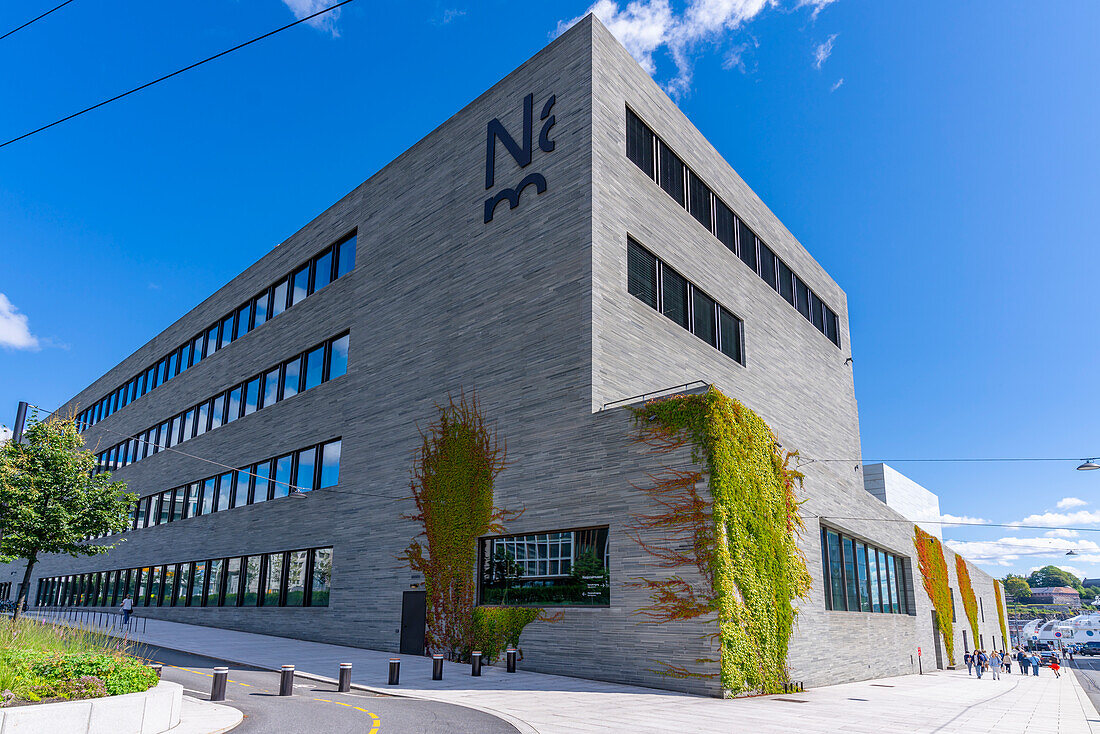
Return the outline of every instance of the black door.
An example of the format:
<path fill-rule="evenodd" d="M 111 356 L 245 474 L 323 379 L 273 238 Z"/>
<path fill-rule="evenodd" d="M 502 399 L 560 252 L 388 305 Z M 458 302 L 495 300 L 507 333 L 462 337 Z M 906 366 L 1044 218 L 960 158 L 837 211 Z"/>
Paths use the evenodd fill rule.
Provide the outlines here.
<path fill-rule="evenodd" d="M 426 615 L 426 592 L 422 591 L 403 591 L 400 643 L 400 653 L 407 655 L 424 655 Z"/>

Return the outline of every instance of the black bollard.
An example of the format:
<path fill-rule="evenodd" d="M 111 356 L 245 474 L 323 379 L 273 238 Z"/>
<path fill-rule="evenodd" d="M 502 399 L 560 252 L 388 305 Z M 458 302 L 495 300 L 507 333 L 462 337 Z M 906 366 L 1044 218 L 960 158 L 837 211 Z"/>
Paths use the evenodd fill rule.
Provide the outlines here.
<path fill-rule="evenodd" d="M 228 673 L 228 667 L 214 667 L 210 701 L 225 701 L 226 685 Z"/>
<path fill-rule="evenodd" d="M 294 665 L 282 665 L 281 670 L 279 696 L 293 696 L 293 691 L 295 669 Z"/>
<path fill-rule="evenodd" d="M 432 680 L 443 680 L 443 654 L 432 654 L 433 664 Z"/>
<path fill-rule="evenodd" d="M 516 673 L 517 649 L 509 647 L 506 651 L 507 667 L 507 673 Z"/>
<path fill-rule="evenodd" d="M 471 654 L 471 676 L 481 676 L 482 658 L 482 653 L 479 651 L 473 651 Z"/>
<path fill-rule="evenodd" d="M 351 677 L 352 663 L 340 663 L 339 670 L 339 681 L 338 692 L 350 692 Z"/>
<path fill-rule="evenodd" d="M 389 663 L 389 674 L 388 685 L 399 685 L 400 658 L 390 658 Z"/>
<path fill-rule="evenodd" d="M 162 664 L 154 663 L 150 666 L 156 674 L 159 680 L 162 674 Z"/>

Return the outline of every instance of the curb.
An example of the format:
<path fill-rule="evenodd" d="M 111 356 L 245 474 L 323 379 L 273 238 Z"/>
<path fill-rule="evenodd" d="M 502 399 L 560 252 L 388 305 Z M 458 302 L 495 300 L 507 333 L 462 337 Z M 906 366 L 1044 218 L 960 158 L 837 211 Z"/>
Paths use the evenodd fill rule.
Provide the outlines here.
<path fill-rule="evenodd" d="M 184 696 L 184 709 L 181 713 L 180 723 L 171 729 L 169 734 L 223 734 L 239 726 L 244 721 L 244 714 L 240 710 L 230 706 L 206 701 L 189 696 Z M 195 717 L 193 709 L 191 718 L 182 714 L 186 713 L 186 709 L 191 707 L 198 707 L 205 710 L 199 717 Z M 222 720 L 212 722 L 216 728 L 207 728 L 212 724 L 208 722 L 204 725 L 201 718 L 212 718 L 217 717 Z"/>
<path fill-rule="evenodd" d="M 491 708 L 465 702 L 460 702 L 421 693 L 416 694 L 360 684 L 352 683 L 351 687 L 355 689 L 386 696 L 417 699 L 459 706 L 491 715 L 514 726 L 522 734 L 542 734 L 530 724 L 509 714 Z M 151 646 L 182 653 L 207 657 L 235 665 L 246 666 L 273 672 L 279 672 L 278 668 L 259 663 L 213 656 L 198 651 L 182 649 L 178 646 L 131 640 L 134 644 Z M 317 674 L 296 670 L 296 677 L 338 685 L 338 680 Z M 215 731 L 209 734 L 220 734 Z"/>

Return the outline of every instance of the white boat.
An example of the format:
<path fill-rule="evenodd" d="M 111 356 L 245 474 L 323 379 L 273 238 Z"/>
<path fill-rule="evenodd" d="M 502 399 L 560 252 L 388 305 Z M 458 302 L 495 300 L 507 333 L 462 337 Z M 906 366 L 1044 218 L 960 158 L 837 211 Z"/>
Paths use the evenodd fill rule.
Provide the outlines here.
<path fill-rule="evenodd" d="M 1075 644 L 1084 644 L 1088 642 L 1100 642 L 1100 613 L 1087 613 L 1064 620 L 1030 620 L 1021 630 L 1021 642 L 1036 642 L 1042 645 Z"/>

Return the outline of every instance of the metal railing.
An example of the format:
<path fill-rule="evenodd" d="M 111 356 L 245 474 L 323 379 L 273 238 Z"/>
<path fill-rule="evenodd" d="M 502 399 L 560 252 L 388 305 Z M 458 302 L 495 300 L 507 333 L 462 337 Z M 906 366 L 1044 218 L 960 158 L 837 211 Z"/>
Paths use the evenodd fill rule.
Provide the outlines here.
<path fill-rule="evenodd" d="M 127 622 L 123 624 L 123 614 L 116 612 L 100 611 L 76 607 L 45 607 L 27 611 L 27 616 L 49 623 L 58 624 L 94 631 L 108 633 L 127 634 L 140 632 L 144 634 L 146 630 L 147 618 L 131 615 Z"/>
<path fill-rule="evenodd" d="M 602 407 L 601 411 L 613 406 L 617 406 L 621 404 L 625 405 L 637 402 L 645 402 L 647 398 L 664 397 L 681 393 L 689 392 L 702 388 L 709 388 L 711 384 L 701 380 L 696 380 L 685 384 L 656 390 L 605 403 Z"/>

